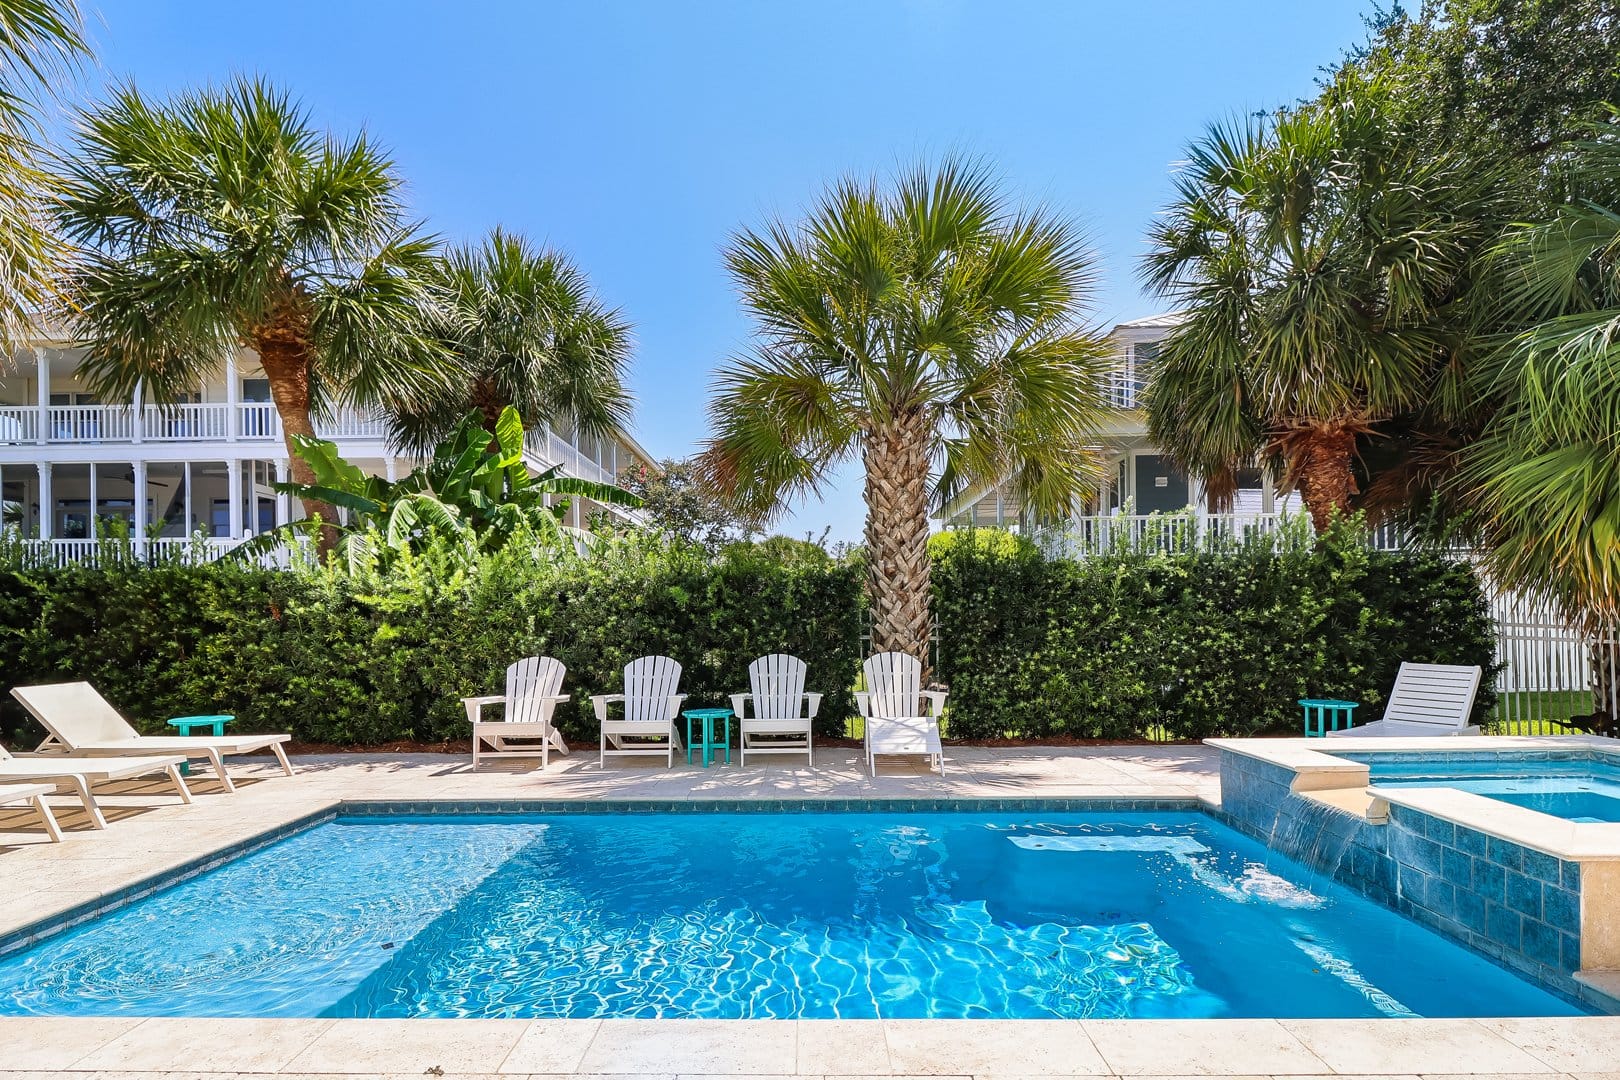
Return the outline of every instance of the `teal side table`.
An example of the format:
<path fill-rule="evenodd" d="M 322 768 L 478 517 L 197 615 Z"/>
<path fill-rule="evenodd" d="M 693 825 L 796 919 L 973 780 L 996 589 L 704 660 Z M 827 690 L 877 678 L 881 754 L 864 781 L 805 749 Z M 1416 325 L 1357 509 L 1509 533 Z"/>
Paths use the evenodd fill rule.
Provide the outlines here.
<path fill-rule="evenodd" d="M 687 722 L 687 763 L 691 765 L 694 749 L 701 751 L 703 767 L 708 768 L 716 751 L 724 751 L 725 764 L 730 765 L 730 721 L 733 715 L 732 710 L 723 708 L 687 710 L 682 713 Z M 724 739 L 716 739 L 716 721 L 724 721 Z M 694 739 L 693 728 L 694 720 L 700 723 L 700 738 Z"/>
<path fill-rule="evenodd" d="M 1304 712 L 1304 737 L 1325 737 L 1328 732 L 1353 727 L 1353 713 L 1360 703 L 1339 699 L 1297 699 Z"/>
<path fill-rule="evenodd" d="M 188 737 L 192 735 L 195 729 L 204 727 L 211 728 L 211 734 L 217 737 L 225 735 L 225 725 L 235 720 L 234 714 L 211 714 L 207 715 L 186 716 L 171 718 L 166 721 L 167 725 L 176 728 L 179 735 Z M 181 764 L 181 775 L 189 775 L 189 761 Z"/>

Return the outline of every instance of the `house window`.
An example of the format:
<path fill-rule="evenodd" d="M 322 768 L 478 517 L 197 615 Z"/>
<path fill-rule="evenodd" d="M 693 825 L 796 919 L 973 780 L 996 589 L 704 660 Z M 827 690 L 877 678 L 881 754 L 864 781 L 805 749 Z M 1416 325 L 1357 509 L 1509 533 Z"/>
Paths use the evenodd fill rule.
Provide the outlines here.
<path fill-rule="evenodd" d="M 269 380 L 265 378 L 243 378 L 241 382 L 241 400 L 245 402 L 268 403 L 272 401 L 270 390 Z"/>

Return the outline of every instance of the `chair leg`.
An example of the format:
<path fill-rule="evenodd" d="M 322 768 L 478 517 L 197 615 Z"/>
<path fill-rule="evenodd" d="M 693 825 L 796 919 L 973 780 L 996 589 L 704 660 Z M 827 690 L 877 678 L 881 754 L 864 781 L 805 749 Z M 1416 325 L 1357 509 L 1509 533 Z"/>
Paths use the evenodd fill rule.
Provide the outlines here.
<path fill-rule="evenodd" d="M 180 773 L 178 766 L 171 765 L 164 768 L 183 804 L 192 804 L 192 796 Z"/>
<path fill-rule="evenodd" d="M 294 771 L 283 747 L 280 743 L 272 743 L 271 748 L 283 770 L 285 776 L 290 776 L 294 775 Z"/>
<path fill-rule="evenodd" d="M 62 842 L 63 834 L 50 808 L 42 796 L 34 796 L 31 801 L 39 816 L 43 827 L 52 842 Z"/>
<path fill-rule="evenodd" d="M 605 757 L 607 742 L 607 737 L 604 731 L 600 737 L 599 762 L 599 767 L 605 768 Z"/>
<path fill-rule="evenodd" d="M 219 751 L 210 748 L 205 751 L 207 758 L 221 785 L 227 793 L 234 793 L 236 788 L 227 771 L 224 763 L 223 756 Z"/>
<path fill-rule="evenodd" d="M 107 829 L 107 822 L 92 795 L 89 783 L 82 775 L 72 775 L 67 779 L 75 789 L 95 829 Z M 172 765 L 169 771 L 177 773 Z"/>

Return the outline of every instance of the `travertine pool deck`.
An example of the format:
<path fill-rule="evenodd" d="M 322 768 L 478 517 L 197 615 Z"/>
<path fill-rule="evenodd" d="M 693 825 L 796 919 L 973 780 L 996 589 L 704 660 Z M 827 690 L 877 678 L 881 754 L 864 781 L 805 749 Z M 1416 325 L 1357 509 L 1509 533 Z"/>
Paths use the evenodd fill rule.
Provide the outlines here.
<path fill-rule="evenodd" d="M 1476 1075 L 1620 1080 L 1620 1017 L 1493 1020 L 972 1021 L 296 1020 L 0 1018 L 0 1077 L 317 1076 L 881 1076 L 1033 1077 L 1312 1076 L 1404 1077 Z M 50 844 L 23 810 L 0 810 L 0 938 L 63 911 L 106 902 L 152 878 L 349 800 L 1022 798 L 1218 799 L 1217 761 L 1205 747 L 1161 747 L 949 749 L 944 777 L 897 771 L 871 779 L 853 749 L 822 749 L 814 769 L 798 765 L 663 768 L 648 761 L 597 768 L 595 754 L 580 751 L 539 774 L 526 765 L 472 773 L 466 759 L 432 755 L 339 755 L 294 759 L 299 775 L 282 778 L 267 764 L 242 764 L 240 791 L 226 796 L 204 774 L 194 777 L 195 804 L 182 807 L 156 783 L 112 786 L 101 800 L 112 827 L 94 832 L 69 798 L 52 798 L 68 836 L 63 844 Z"/>

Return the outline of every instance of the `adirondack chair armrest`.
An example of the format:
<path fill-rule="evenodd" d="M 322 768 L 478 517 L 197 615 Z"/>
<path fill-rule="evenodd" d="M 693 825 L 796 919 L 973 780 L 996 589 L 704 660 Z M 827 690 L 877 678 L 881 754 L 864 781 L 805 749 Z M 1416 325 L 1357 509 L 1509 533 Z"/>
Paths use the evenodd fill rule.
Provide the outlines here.
<path fill-rule="evenodd" d="M 591 700 L 596 719 L 600 722 L 606 722 L 609 704 L 613 702 L 624 702 L 625 698 L 624 694 L 611 694 L 607 695 L 592 695 Z"/>
<path fill-rule="evenodd" d="M 948 692 L 940 691 L 921 691 L 921 696 L 929 701 L 931 715 L 936 719 L 941 715 Z"/>
<path fill-rule="evenodd" d="M 673 722 L 679 717 L 681 709 L 681 705 L 688 695 L 684 694 L 675 694 L 669 696 L 669 720 Z"/>
<path fill-rule="evenodd" d="M 855 695 L 860 715 L 865 718 L 870 718 L 871 714 L 871 696 L 869 692 L 856 692 Z"/>
<path fill-rule="evenodd" d="M 822 699 L 824 695 L 820 693 L 808 692 L 804 695 L 808 704 L 807 713 L 807 718 L 812 719 L 816 717 Z"/>
<path fill-rule="evenodd" d="M 733 714 L 739 720 L 745 718 L 745 704 L 754 696 L 750 693 L 730 694 Z"/>
<path fill-rule="evenodd" d="M 503 694 L 465 697 L 461 698 L 470 723 L 476 724 L 480 722 L 482 707 L 489 704 L 505 703 L 507 697 Z"/>

